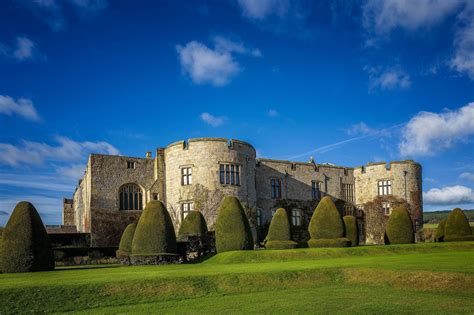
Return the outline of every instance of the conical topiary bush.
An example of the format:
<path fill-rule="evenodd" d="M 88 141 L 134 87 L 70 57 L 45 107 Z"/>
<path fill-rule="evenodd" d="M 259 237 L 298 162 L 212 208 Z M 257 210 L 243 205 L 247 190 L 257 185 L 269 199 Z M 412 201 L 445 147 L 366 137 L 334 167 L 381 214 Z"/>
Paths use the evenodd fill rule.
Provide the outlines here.
<path fill-rule="evenodd" d="M 358 229 L 356 220 L 357 219 L 353 216 L 348 215 L 343 217 L 344 227 L 345 225 L 346 236 L 351 242 L 351 246 L 357 246 L 358 244 Z"/>
<path fill-rule="evenodd" d="M 200 211 L 190 211 L 184 219 L 180 226 L 178 234 L 178 238 L 182 239 L 188 236 L 205 236 L 208 231 L 207 225 L 204 217 Z"/>
<path fill-rule="evenodd" d="M 393 210 L 388 220 L 386 228 L 385 237 L 386 244 L 409 244 L 414 242 L 414 236 L 413 225 L 409 213 L 405 207 L 401 206 Z"/>
<path fill-rule="evenodd" d="M 309 247 L 345 247 L 350 246 L 351 243 L 349 239 L 345 238 L 344 223 L 333 201 L 329 196 L 324 196 L 318 204 L 311 218 L 309 226 L 309 231 L 311 238 L 308 242 Z"/>
<path fill-rule="evenodd" d="M 138 224 L 133 223 L 128 225 L 125 229 L 123 233 L 119 244 L 119 248 L 116 253 L 117 257 L 121 257 L 128 256 L 132 253 L 132 243 L 135 232 L 137 225 Z"/>
<path fill-rule="evenodd" d="M 266 239 L 265 247 L 268 249 L 288 249 L 296 247 L 297 243 L 291 240 L 291 234 L 290 225 L 287 214 L 286 210 L 283 208 L 279 208 L 275 213 L 271 221 Z"/>
<path fill-rule="evenodd" d="M 143 256 L 156 256 L 177 253 L 177 245 L 175 231 L 169 214 L 166 208 L 161 201 L 150 201 L 146 206 L 141 215 L 136 228 L 132 243 L 132 255 Z"/>
<path fill-rule="evenodd" d="M 469 241 L 474 240 L 470 226 L 466 216 L 463 211 L 459 208 L 455 208 L 448 216 L 445 226 L 444 241 Z"/>
<path fill-rule="evenodd" d="M 441 221 L 440 221 L 437 227 L 435 235 L 435 241 L 438 242 L 442 242 L 444 241 L 445 231 L 445 225 L 447 220 L 445 219 Z"/>
<path fill-rule="evenodd" d="M 2 238 L 0 254 L 0 270 L 6 273 L 40 271 L 54 270 L 54 256 L 50 241 L 42 221 L 36 209 L 31 203 L 23 201 L 17 204 L 12 213 L 4 229 Z"/>
<path fill-rule="evenodd" d="M 222 201 L 219 207 L 215 227 L 216 249 L 218 253 L 236 250 L 249 250 L 253 249 L 254 243 L 252 234 L 248 220 L 240 201 L 235 196 L 227 196 Z"/>

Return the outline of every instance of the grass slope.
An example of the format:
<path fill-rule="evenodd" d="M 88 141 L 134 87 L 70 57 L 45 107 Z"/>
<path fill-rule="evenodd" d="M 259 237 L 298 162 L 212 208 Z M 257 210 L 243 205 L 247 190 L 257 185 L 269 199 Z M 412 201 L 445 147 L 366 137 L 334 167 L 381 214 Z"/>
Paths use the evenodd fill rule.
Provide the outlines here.
<path fill-rule="evenodd" d="M 216 256 L 200 264 L 159 266 L 66 268 L 57 271 L 22 274 L 0 274 L 0 313 L 37 312 L 129 313 L 146 312 L 184 313 L 260 312 L 287 313 L 296 311 L 312 313 L 353 312 L 389 313 L 412 312 L 432 312 L 467 313 L 474 309 L 474 263 L 474 242 L 464 242 L 330 249 L 297 249 L 291 250 L 227 252 Z"/>

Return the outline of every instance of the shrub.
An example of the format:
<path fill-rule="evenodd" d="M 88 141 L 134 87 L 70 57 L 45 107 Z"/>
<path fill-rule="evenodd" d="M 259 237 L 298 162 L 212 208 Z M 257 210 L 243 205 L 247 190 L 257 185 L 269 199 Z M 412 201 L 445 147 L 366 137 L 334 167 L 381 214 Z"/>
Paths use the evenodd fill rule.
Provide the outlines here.
<path fill-rule="evenodd" d="M 116 253 L 117 257 L 130 255 L 132 251 L 132 243 L 135 232 L 137 225 L 138 224 L 133 223 L 128 225 L 125 229 L 123 233 L 119 244 L 119 248 Z"/>
<path fill-rule="evenodd" d="M 16 206 L 11 215 L 4 230 L 2 238 L 2 247 L 0 261 L 0 269 L 4 272 L 10 273 L 15 272 L 47 271 L 54 269 L 54 255 L 48 235 L 41 219 L 35 207 L 30 202 L 19 202 Z"/>
<path fill-rule="evenodd" d="M 455 208 L 448 216 L 445 226 L 444 241 L 459 241 L 464 239 L 462 238 L 471 235 L 471 228 L 467 219 L 463 211 L 459 208 Z"/>
<path fill-rule="evenodd" d="M 141 215 L 138 223 L 135 232 L 132 242 L 132 255 L 149 256 L 156 256 L 164 254 L 177 254 L 177 247 L 175 231 L 169 214 L 166 208 L 161 201 L 150 201 L 146 206 Z"/>
<path fill-rule="evenodd" d="M 474 241 L 474 235 L 467 235 L 463 236 L 456 235 L 448 237 L 447 238 L 446 236 L 445 241 L 449 242 L 466 241 Z"/>
<path fill-rule="evenodd" d="M 442 242 L 444 241 L 445 231 L 445 225 L 447 220 L 445 218 L 444 220 L 440 221 L 436 230 L 435 239 L 436 242 Z"/>
<path fill-rule="evenodd" d="M 310 239 L 308 242 L 308 246 L 312 248 L 316 248 L 335 247 L 350 247 L 351 245 L 351 241 L 347 238 L 336 238 L 334 239 Z"/>
<path fill-rule="evenodd" d="M 386 244 L 409 244 L 414 242 L 414 235 L 412 222 L 409 214 L 405 207 L 401 206 L 402 207 L 395 208 L 392 212 L 387 223 L 386 232 L 385 231 L 386 239 Z"/>
<path fill-rule="evenodd" d="M 288 249 L 296 247 L 297 243 L 292 241 L 291 238 L 290 224 L 288 218 L 286 210 L 280 207 L 275 213 L 271 221 L 266 239 L 265 247 L 268 249 Z"/>
<path fill-rule="evenodd" d="M 318 204 L 313 214 L 309 224 L 309 231 L 311 238 L 316 239 L 329 239 L 340 238 L 344 237 L 344 227 L 343 222 L 339 213 L 335 205 L 332 200 L 329 196 L 324 196 Z"/>
<path fill-rule="evenodd" d="M 352 247 L 353 246 L 357 246 L 358 244 L 358 229 L 356 219 L 354 216 L 349 216 L 349 215 L 343 217 L 344 227 L 345 225 L 346 236 L 351 242 Z"/>
<path fill-rule="evenodd" d="M 254 243 L 249 223 L 242 206 L 239 200 L 233 196 L 228 196 L 224 198 L 219 207 L 215 227 L 216 249 L 218 253 L 227 251 L 238 250 L 249 250 L 253 249 Z"/>
<path fill-rule="evenodd" d="M 208 230 L 206 222 L 204 217 L 201 212 L 197 211 L 191 211 L 185 218 L 181 224 L 178 235 L 179 238 L 182 238 L 186 236 L 203 236 L 207 234 Z"/>

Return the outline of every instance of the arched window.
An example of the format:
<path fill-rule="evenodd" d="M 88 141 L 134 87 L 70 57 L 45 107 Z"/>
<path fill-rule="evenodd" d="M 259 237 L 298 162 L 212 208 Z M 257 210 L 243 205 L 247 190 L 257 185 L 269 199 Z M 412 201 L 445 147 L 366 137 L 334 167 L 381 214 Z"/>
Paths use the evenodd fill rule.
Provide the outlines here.
<path fill-rule="evenodd" d="M 138 185 L 131 183 L 124 185 L 120 187 L 119 194 L 119 210 L 143 210 L 142 191 Z"/>

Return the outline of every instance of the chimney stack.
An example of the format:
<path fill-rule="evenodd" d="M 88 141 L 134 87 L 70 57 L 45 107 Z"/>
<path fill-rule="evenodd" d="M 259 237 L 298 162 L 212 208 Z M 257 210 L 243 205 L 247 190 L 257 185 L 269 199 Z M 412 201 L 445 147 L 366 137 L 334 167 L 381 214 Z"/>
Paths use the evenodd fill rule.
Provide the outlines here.
<path fill-rule="evenodd" d="M 151 153 L 152 155 L 151 151 L 147 151 L 146 153 L 146 157 L 147 159 L 151 159 Z"/>

